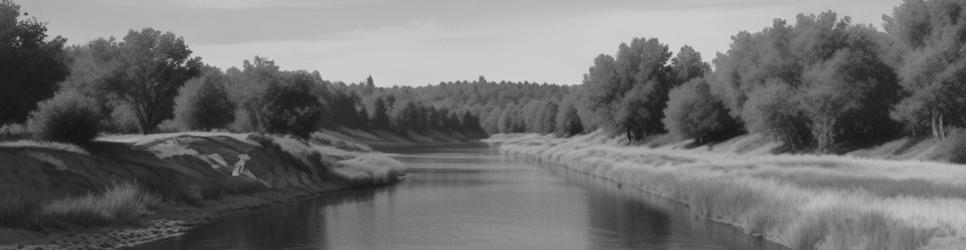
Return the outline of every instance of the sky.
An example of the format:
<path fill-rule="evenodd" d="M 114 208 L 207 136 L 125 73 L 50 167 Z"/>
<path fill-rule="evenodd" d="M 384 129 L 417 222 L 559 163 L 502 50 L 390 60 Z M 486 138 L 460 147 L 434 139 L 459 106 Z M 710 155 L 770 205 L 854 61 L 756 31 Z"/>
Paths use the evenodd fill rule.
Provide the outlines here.
<path fill-rule="evenodd" d="M 903 0 L 508 0 L 155 0 L 14 0 L 30 15 L 48 23 L 48 34 L 65 36 L 70 44 L 84 44 L 98 37 L 123 37 L 129 30 L 149 27 L 172 32 L 185 38 L 191 50 L 206 63 L 223 68 L 240 67 L 243 60 L 258 56 L 270 58 L 286 70 L 318 70 L 326 80 L 360 82 L 371 74 L 377 86 L 436 84 L 443 81 L 474 80 L 483 75 L 489 80 L 525 81 L 578 85 L 597 55 L 615 53 L 619 44 L 637 37 L 654 37 L 667 44 L 674 53 L 683 45 L 690 45 L 703 54 L 703 59 L 710 62 L 718 52 L 727 52 L 732 36 L 741 31 L 758 31 L 770 25 L 775 18 L 793 20 L 798 13 L 812 14 L 832 10 L 843 16 L 851 16 L 854 23 L 871 24 L 881 29 L 883 14 L 889 14 Z"/>

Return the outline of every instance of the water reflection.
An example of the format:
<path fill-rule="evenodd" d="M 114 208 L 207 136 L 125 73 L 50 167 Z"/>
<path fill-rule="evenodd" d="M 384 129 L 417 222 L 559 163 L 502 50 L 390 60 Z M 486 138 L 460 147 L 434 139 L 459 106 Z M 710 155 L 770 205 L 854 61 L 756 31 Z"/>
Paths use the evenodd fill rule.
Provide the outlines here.
<path fill-rule="evenodd" d="M 383 188 L 341 192 L 280 207 L 232 216 L 194 230 L 181 237 L 161 241 L 139 247 L 143 249 L 780 249 L 773 245 L 753 239 L 725 226 L 693 219 L 678 205 L 631 190 L 621 189 L 610 183 L 558 168 L 538 167 L 533 163 L 504 159 L 491 148 L 471 145 L 462 147 L 411 148 L 391 150 L 412 169 L 408 180 L 400 184 Z"/>

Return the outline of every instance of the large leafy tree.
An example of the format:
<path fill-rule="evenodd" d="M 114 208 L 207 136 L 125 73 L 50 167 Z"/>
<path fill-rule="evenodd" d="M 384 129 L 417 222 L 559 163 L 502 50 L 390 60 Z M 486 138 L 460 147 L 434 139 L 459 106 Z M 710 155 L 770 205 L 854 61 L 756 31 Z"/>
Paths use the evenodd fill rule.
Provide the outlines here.
<path fill-rule="evenodd" d="M 197 76 L 201 73 L 202 65 L 200 57 L 191 57 L 192 52 L 183 39 L 170 32 L 164 32 L 150 28 L 146 28 L 140 31 L 131 30 L 117 46 L 120 53 L 118 66 L 109 88 L 119 99 L 132 107 L 142 133 L 150 133 L 161 121 L 172 117 L 174 98 L 186 81 Z"/>
<path fill-rule="evenodd" d="M 894 126 L 889 117 L 889 110 L 897 101 L 897 86 L 895 74 L 882 57 L 882 34 L 870 26 L 854 25 L 848 17 L 840 18 L 833 12 L 826 12 L 816 15 L 799 15 L 794 26 L 777 19 L 771 27 L 755 33 L 742 32 L 733 37 L 731 48 L 726 54 L 720 54 L 715 61 L 716 71 L 710 78 L 713 92 L 724 100 L 734 117 L 739 117 L 749 132 L 762 132 L 773 135 L 792 147 L 801 149 L 813 144 L 818 151 L 828 152 L 844 139 L 854 142 L 887 135 Z"/>
<path fill-rule="evenodd" d="M 966 109 L 966 73 L 966 2 L 957 0 L 908 0 L 895 9 L 891 17 L 887 15 L 885 29 L 892 39 L 892 59 L 898 70 L 901 85 L 904 91 L 905 97 L 895 108 L 894 117 L 902 121 L 913 131 L 931 130 L 933 134 L 941 139 L 946 137 L 945 125 L 966 126 Z"/>
<path fill-rule="evenodd" d="M 667 65 L 672 54 L 666 45 L 654 38 L 636 38 L 628 45 L 622 44 L 618 50 L 617 59 L 615 63 L 619 81 L 617 91 L 621 96 L 613 107 L 615 122 L 630 140 L 640 140 L 647 136 L 664 132 L 664 128 L 661 122 L 663 115 L 662 111 L 667 100 L 667 94 L 673 84 L 670 78 L 671 67 Z"/>
<path fill-rule="evenodd" d="M 587 110 L 588 117 L 584 122 L 592 129 L 601 128 L 612 129 L 616 129 L 617 125 L 613 121 L 613 117 L 610 106 L 621 99 L 622 94 L 619 88 L 619 84 L 616 70 L 615 59 L 609 55 L 602 54 L 594 59 L 594 64 L 584 76 L 582 91 L 583 102 L 580 106 Z"/>
<path fill-rule="evenodd" d="M 0 0 L 0 125 L 23 122 L 31 111 L 35 109 L 39 101 L 52 97 L 58 88 L 57 82 L 64 80 L 68 73 L 67 59 L 64 49 L 65 39 L 59 36 L 48 40 L 46 24 L 21 12 L 19 5 L 9 0 Z"/>

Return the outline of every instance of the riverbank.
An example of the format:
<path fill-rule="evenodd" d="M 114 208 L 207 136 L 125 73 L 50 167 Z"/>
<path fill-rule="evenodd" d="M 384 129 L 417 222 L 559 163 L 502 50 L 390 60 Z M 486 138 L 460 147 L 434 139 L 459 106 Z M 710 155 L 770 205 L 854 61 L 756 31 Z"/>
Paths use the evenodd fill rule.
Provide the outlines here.
<path fill-rule="evenodd" d="M 113 249 L 178 235 L 193 227 L 223 215 L 254 209 L 339 190 L 393 183 L 403 176 L 405 169 L 401 163 L 364 145 L 343 141 L 331 141 L 324 133 L 316 133 L 307 141 L 284 136 L 268 136 L 253 134 L 211 133 L 175 133 L 171 134 L 108 136 L 100 138 L 90 145 L 82 147 L 71 145 L 25 141 L 0 143 L 0 188 L 4 202 L 0 208 L 0 222 L 7 222 L 7 227 L 0 227 L 0 249 L 15 249 L 23 247 L 49 249 Z"/>
<path fill-rule="evenodd" d="M 399 132 L 376 130 L 364 130 L 345 128 L 341 128 L 336 130 L 323 130 L 323 134 L 339 140 L 355 142 L 361 144 L 369 145 L 375 147 L 393 147 L 416 146 L 441 145 L 472 143 L 488 137 L 488 135 L 481 133 L 477 133 L 457 131 L 409 131 L 401 133 Z"/>
<path fill-rule="evenodd" d="M 594 133 L 570 138 L 534 135 L 499 135 L 485 141 L 500 145 L 500 151 L 508 155 L 553 163 L 578 172 L 612 181 L 623 187 L 634 188 L 684 204 L 697 216 L 732 225 L 744 232 L 796 249 L 960 249 L 966 242 L 966 179 L 966 166 L 928 161 L 875 159 L 855 156 L 773 155 L 771 149 L 778 146 L 754 135 L 745 136 L 714 145 L 690 148 L 681 143 L 656 146 L 628 146 L 625 141 Z M 879 155 L 875 158 L 898 158 Z M 867 154 L 878 150 L 861 150 Z M 889 142 L 881 147 L 892 147 Z"/>

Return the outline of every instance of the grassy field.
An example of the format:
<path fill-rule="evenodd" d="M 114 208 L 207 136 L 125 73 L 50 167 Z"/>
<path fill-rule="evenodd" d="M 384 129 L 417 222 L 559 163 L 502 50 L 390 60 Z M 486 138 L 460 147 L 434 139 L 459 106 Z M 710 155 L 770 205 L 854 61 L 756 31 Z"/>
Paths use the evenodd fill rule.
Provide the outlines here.
<path fill-rule="evenodd" d="M 559 164 L 576 171 L 603 178 L 683 203 L 698 216 L 733 225 L 750 234 L 760 236 L 795 249 L 961 249 L 966 243 L 966 166 L 924 161 L 901 161 L 872 159 L 850 156 L 776 155 L 745 145 L 743 149 L 721 147 L 711 150 L 707 148 L 685 149 L 672 145 L 659 147 L 627 146 L 624 142 L 595 133 L 567 139 L 535 135 L 506 135 L 492 138 L 489 142 L 500 143 L 501 152 L 509 155 Z"/>

